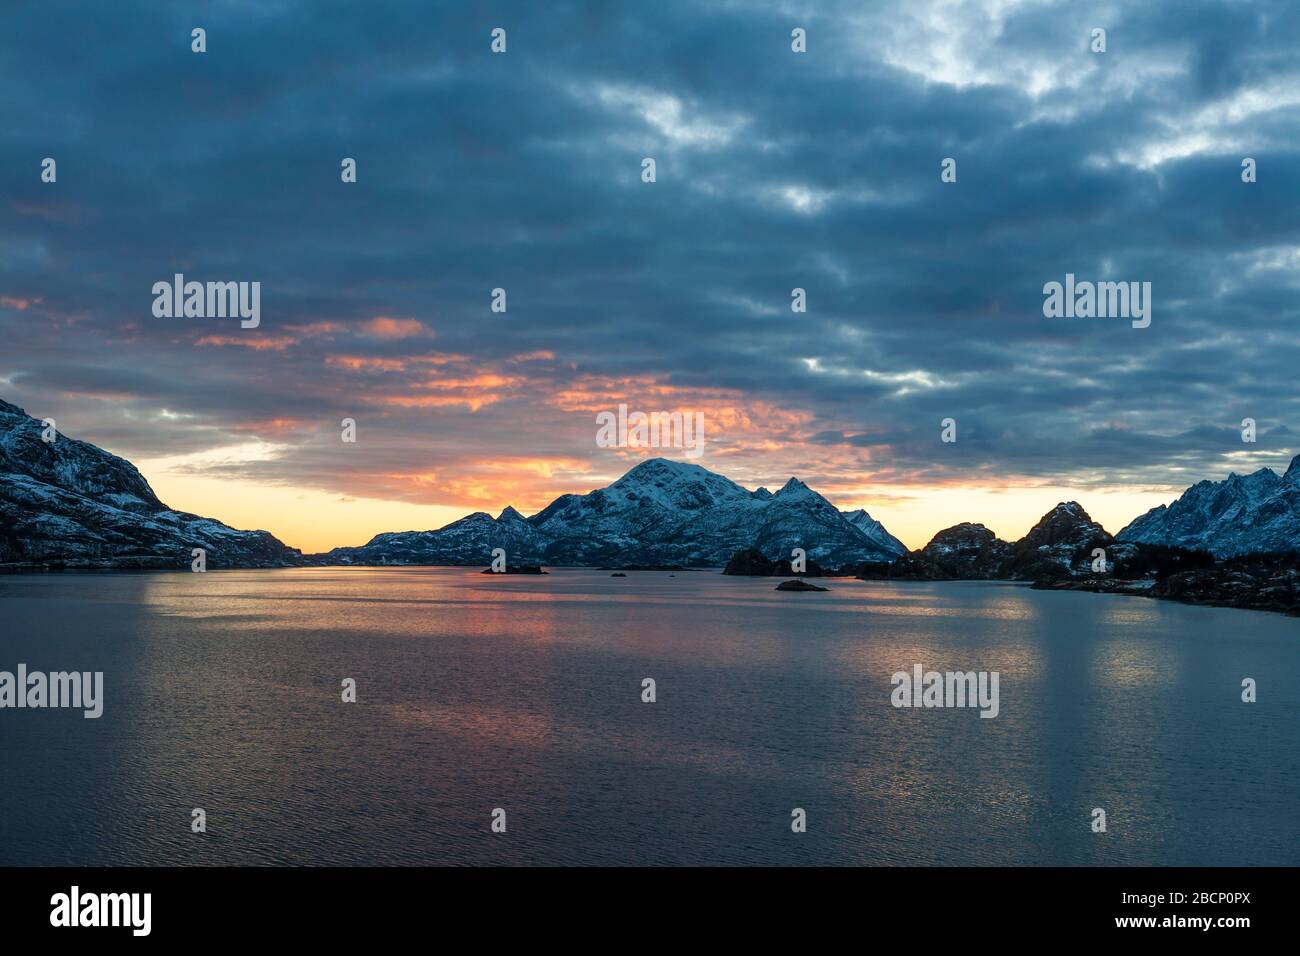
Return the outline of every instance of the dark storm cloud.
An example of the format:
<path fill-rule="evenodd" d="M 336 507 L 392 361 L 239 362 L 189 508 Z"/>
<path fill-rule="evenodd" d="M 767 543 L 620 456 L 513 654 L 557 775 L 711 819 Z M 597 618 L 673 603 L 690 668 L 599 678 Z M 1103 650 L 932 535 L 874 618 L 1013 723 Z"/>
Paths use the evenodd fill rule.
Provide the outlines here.
<path fill-rule="evenodd" d="M 758 409 L 797 411 L 795 424 L 766 411 L 714 437 L 714 449 L 739 453 L 765 432 L 791 451 L 746 461 L 750 473 L 864 467 L 884 479 L 934 480 L 994 474 L 1159 484 L 1228 471 L 1243 416 L 1259 420 L 1258 460 L 1276 465 L 1295 449 L 1300 197 L 1300 13 L 1293 3 L 1126 3 L 1097 23 L 1075 3 L 1023 3 L 996 15 L 983 4 L 702 4 L 148 3 L 11 5 L 0 17 L 6 50 L 0 61 L 0 328 L 0 396 L 77 423 L 63 427 L 127 454 L 180 454 L 256 435 L 283 446 L 278 457 L 251 465 L 260 477 L 354 489 L 374 477 L 511 454 L 583 461 L 593 458 L 588 404 L 556 395 L 665 387 Z M 261 281 L 264 319 L 256 332 L 214 319 L 154 319 L 149 287 L 178 271 L 193 279 Z M 1066 275 L 1152 282 L 1153 324 L 1043 318 L 1041 286 Z M 346 415 L 362 417 L 376 441 L 363 466 L 332 454 L 322 438 Z M 958 445 L 938 447 L 939 420 L 958 419 Z M 506 56 L 487 52 L 492 27 L 510 31 Z M 58 185 L 38 182 L 42 157 L 58 158 Z M 791 27 L 808 27 L 809 53 L 790 53 Z M 339 183 L 341 157 L 358 159 L 359 183 Z M 958 184 L 939 183 L 940 159 L 958 158 Z M 509 314 L 489 313 L 488 294 L 507 287 Z M 1241 157 L 1259 160 L 1259 183 L 1240 182 Z M 1108 29 L 1107 53 L 1088 52 L 1091 27 Z M 208 53 L 189 52 L 191 27 L 208 29 Z M 790 289 L 807 288 L 809 313 L 791 314 Z M 639 182 L 641 157 L 656 157 L 659 182 Z"/>

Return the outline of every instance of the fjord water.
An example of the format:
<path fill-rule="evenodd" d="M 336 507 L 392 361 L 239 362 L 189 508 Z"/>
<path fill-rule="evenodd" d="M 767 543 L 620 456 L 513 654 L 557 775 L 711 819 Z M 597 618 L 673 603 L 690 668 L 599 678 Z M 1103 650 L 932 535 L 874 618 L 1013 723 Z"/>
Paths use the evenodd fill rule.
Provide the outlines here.
<path fill-rule="evenodd" d="M 0 709 L 0 864 L 940 864 L 1300 864 L 1300 621 L 1259 612 L 1191 607 L 1133 597 L 1052 592 L 999 583 L 877 583 L 833 579 L 827 594 L 776 593 L 773 580 L 706 573 L 555 571 L 546 577 L 491 576 L 460 569 L 301 569 L 168 574 L 0 576 L 0 669 L 105 671 L 105 715 L 89 721 L 78 711 Z M 893 709 L 889 677 L 920 662 L 926 669 L 999 671 L 1000 715 L 983 720 L 976 709 Z M 1242 677 L 1257 679 L 1259 702 L 1241 703 Z M 356 678 L 358 703 L 341 703 L 341 680 Z M 790 831 L 793 807 L 807 810 L 807 833 Z M 1091 832 L 1092 808 L 1107 810 L 1107 833 Z M 641 702 L 642 678 L 657 681 L 657 703 Z M 506 809 L 507 832 L 490 832 L 491 811 Z M 194 807 L 206 810 L 207 833 L 190 832 Z"/>

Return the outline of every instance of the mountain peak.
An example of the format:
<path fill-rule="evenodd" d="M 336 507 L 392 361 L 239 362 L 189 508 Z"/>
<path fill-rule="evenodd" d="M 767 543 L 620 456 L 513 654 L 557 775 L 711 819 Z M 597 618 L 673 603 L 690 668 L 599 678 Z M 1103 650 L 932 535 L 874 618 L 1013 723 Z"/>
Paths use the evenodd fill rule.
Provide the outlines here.
<path fill-rule="evenodd" d="M 1300 454 L 1297 454 L 1291 461 L 1286 472 L 1283 474 L 1283 479 L 1290 482 L 1300 482 Z"/>
<path fill-rule="evenodd" d="M 1234 484 L 1244 485 L 1253 487 L 1258 486 L 1266 486 L 1276 483 L 1280 477 L 1271 469 L 1264 466 L 1251 473 L 1243 475 L 1234 471 L 1229 473 L 1226 482 Z M 1214 485 L 1212 481 L 1205 484 Z"/>
<path fill-rule="evenodd" d="M 0 399 L 0 414 L 19 415 L 17 416 L 29 417 L 24 409 Z"/>
<path fill-rule="evenodd" d="M 1077 501 L 1060 502 L 1036 523 L 1019 543 L 1034 548 L 1071 546 L 1077 547 L 1095 538 L 1108 541 L 1111 537 L 1102 527 L 1093 520 Z"/>
<path fill-rule="evenodd" d="M 787 496 L 795 494 L 806 493 L 810 492 L 808 486 L 796 477 L 791 477 L 776 494 L 779 496 Z"/>
<path fill-rule="evenodd" d="M 1076 525 L 1090 525 L 1100 528 L 1093 520 L 1081 504 L 1073 500 L 1058 503 L 1053 509 L 1042 516 L 1028 534 L 1032 535 L 1034 530 L 1051 526 Z"/>
<path fill-rule="evenodd" d="M 1000 540 L 993 532 L 981 523 L 969 522 L 963 522 L 937 532 L 922 550 L 927 551 L 938 549 L 952 548 L 957 545 L 969 546 L 993 544 L 1005 547 L 1006 543 Z"/>
<path fill-rule="evenodd" d="M 630 469 L 623 475 L 624 479 L 632 476 L 667 475 L 694 475 L 708 471 L 701 466 L 660 457 L 655 457 L 640 462 Z"/>
<path fill-rule="evenodd" d="M 901 556 L 905 555 L 909 552 L 905 545 L 886 530 L 881 522 L 875 519 L 862 507 L 854 511 L 841 513 L 847 522 L 863 534 L 876 545 L 888 552 Z"/>
<path fill-rule="evenodd" d="M 513 520 L 524 520 L 524 518 L 513 506 L 507 505 L 500 513 L 496 520 L 498 521 Z"/>
<path fill-rule="evenodd" d="M 937 532 L 916 555 L 921 560 L 932 564 L 945 576 L 960 578 L 989 578 L 998 577 L 1011 547 L 980 523 L 964 522 Z"/>

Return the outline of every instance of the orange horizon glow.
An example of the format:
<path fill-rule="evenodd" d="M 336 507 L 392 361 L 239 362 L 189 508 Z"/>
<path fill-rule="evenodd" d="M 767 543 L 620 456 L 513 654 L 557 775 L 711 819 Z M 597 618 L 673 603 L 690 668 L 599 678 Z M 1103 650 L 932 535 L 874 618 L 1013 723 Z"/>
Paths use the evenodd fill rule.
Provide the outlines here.
<path fill-rule="evenodd" d="M 864 508 L 910 549 L 922 548 L 937 532 L 962 522 L 982 523 L 1004 540 L 1017 540 L 1058 503 L 1074 499 L 1112 534 L 1153 507 L 1173 500 L 1185 487 L 1082 476 L 1077 483 L 1019 475 L 956 477 L 942 470 L 920 477 L 900 463 L 885 433 L 876 440 L 851 424 L 822 419 L 812 410 L 784 405 L 723 386 L 682 386 L 654 375 L 615 376 L 578 372 L 542 349 L 485 361 L 435 349 L 399 356 L 373 354 L 358 341 L 322 357 L 323 386 L 351 395 L 348 412 L 366 420 L 363 452 L 341 457 L 335 425 L 309 415 L 253 417 L 215 429 L 207 450 L 135 462 L 162 500 L 174 508 L 215 518 L 237 529 L 269 531 L 286 544 L 311 554 L 365 543 L 381 532 L 435 530 L 479 510 L 495 516 L 508 506 L 533 515 L 564 493 L 585 494 L 612 483 L 646 457 L 687 460 L 680 451 L 632 448 L 592 450 L 598 414 L 622 405 L 703 414 L 708 422 L 707 454 L 690 461 L 752 490 L 761 485 L 775 491 L 793 474 L 843 512 Z M 360 325 L 362 337 L 400 339 L 429 335 L 416 319 L 377 316 Z M 336 322 L 310 322 L 283 329 L 290 339 L 339 336 Z M 812 438 L 829 429 L 852 438 L 826 444 Z M 252 355 L 275 350 L 279 342 L 268 338 L 248 348 Z M 522 434 L 535 453 L 519 451 Z M 444 438 L 421 433 L 445 427 Z M 220 348 L 227 344 L 211 336 L 204 340 Z"/>
<path fill-rule="evenodd" d="M 264 530 L 305 553 L 320 553 L 337 547 L 362 545 L 381 532 L 435 530 L 479 510 L 495 516 L 510 505 L 526 516 L 536 513 L 565 491 L 555 491 L 544 463 L 516 466 L 512 474 L 487 477 L 468 476 L 440 483 L 436 474 L 398 476 L 412 487 L 436 485 L 453 490 L 463 503 L 449 505 L 347 495 L 315 488 L 282 485 L 242 486 L 232 495 L 230 481 L 160 468 L 140 469 L 161 500 L 173 508 L 214 518 L 240 530 Z M 1016 540 L 1055 505 L 1066 500 L 1077 500 L 1095 521 L 1114 534 L 1140 514 L 1177 497 L 1178 491 L 1160 491 L 1145 487 L 1098 489 L 1022 482 L 998 488 L 968 485 L 945 485 L 874 488 L 847 497 L 810 485 L 843 512 L 863 507 L 911 550 L 922 547 L 939 531 L 965 521 L 981 523 L 1005 540 Z M 613 482 L 623 473 L 619 472 L 567 490 L 582 495 Z"/>

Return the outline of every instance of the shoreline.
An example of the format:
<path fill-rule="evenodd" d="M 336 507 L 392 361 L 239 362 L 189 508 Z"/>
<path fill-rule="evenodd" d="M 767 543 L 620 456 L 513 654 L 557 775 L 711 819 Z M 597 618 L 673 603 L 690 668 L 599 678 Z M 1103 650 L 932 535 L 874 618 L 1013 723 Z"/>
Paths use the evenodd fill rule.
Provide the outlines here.
<path fill-rule="evenodd" d="M 1178 594 L 1156 593 L 1156 587 L 1160 582 L 1149 579 L 1146 587 L 1133 586 L 1136 582 L 1121 581 L 1114 579 L 1058 581 L 1038 581 L 1030 583 L 1029 587 L 1034 590 L 1087 592 L 1097 594 L 1114 594 L 1174 602 L 1191 606 L 1216 607 L 1272 613 L 1290 617 L 1300 617 L 1300 604 L 1285 606 L 1253 602 L 1249 599 L 1260 596 L 1258 591 L 1239 596 L 1217 596 L 1203 597 Z"/>
<path fill-rule="evenodd" d="M 977 583 L 1012 585 L 1047 591 L 1070 591 L 1141 597 L 1195 606 L 1257 611 L 1300 618 L 1300 603 L 1291 604 L 1269 597 L 1267 589 L 1252 586 L 1231 594 L 1219 590 L 1210 592 L 1159 593 L 1162 582 L 1155 579 L 1120 580 L 1112 578 L 1032 581 L 975 577 L 938 579 L 899 577 L 864 578 L 848 572 L 802 575 L 807 578 L 845 579 L 894 584 Z M 0 575 L 197 573 L 183 565 L 167 567 L 143 563 L 120 566 L 100 565 L 59 565 L 52 563 L 0 564 Z M 207 572 L 327 569 L 367 570 L 428 568 L 482 572 L 486 569 L 480 564 L 330 564 L 305 562 L 300 564 L 252 565 L 209 568 Z M 615 570 L 669 574 L 692 572 L 725 574 L 721 567 L 628 567 L 624 569 L 608 565 L 545 565 L 550 569 L 599 572 Z M 773 578 L 767 574 L 731 574 L 727 577 Z M 1213 577 L 1207 582 L 1202 574 L 1201 586 L 1222 586 Z"/>

